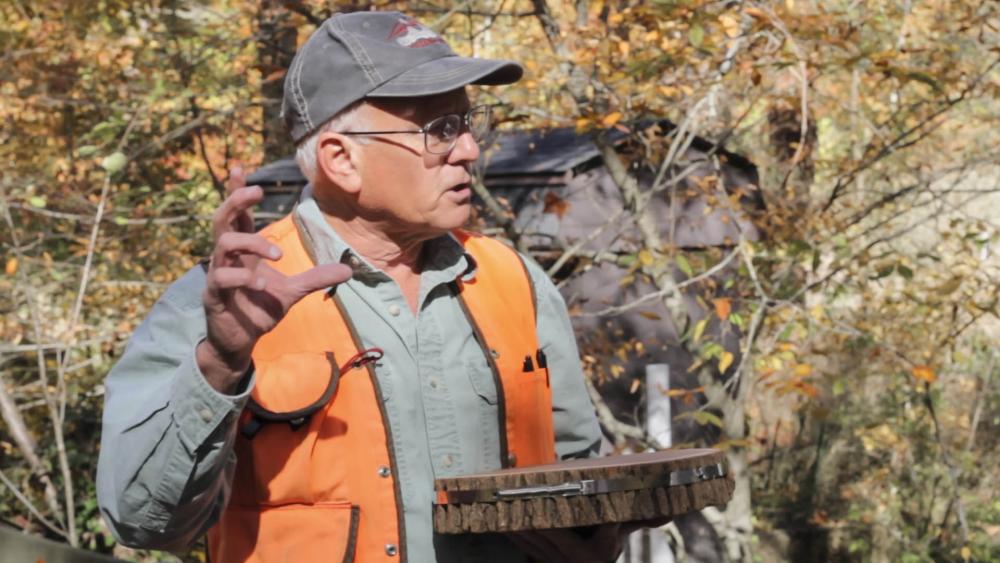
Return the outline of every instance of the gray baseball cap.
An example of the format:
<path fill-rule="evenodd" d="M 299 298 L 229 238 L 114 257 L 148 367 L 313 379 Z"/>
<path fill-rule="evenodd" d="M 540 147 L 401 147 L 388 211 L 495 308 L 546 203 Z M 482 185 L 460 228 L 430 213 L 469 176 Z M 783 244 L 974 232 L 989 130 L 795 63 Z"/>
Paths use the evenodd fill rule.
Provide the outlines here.
<path fill-rule="evenodd" d="M 496 85 L 516 82 L 523 75 L 523 68 L 513 61 L 458 57 L 438 34 L 410 17 L 398 12 L 355 12 L 331 16 L 315 31 L 294 57 L 285 78 L 281 113 L 292 139 L 297 143 L 345 108 L 362 98 L 425 96 L 448 92 L 470 84 Z"/>

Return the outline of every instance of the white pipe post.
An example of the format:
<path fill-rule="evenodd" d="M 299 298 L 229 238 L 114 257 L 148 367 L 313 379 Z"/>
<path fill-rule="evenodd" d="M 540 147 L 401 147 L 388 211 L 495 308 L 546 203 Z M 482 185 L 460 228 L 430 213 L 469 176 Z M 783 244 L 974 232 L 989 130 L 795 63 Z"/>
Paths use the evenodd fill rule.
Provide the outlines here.
<path fill-rule="evenodd" d="M 669 376 L 669 364 L 648 364 L 646 368 L 646 432 L 662 449 L 672 446 L 670 398 L 667 393 L 670 389 Z M 663 529 L 643 529 L 629 535 L 626 555 L 623 559 L 623 563 L 674 563 L 674 557 Z"/>

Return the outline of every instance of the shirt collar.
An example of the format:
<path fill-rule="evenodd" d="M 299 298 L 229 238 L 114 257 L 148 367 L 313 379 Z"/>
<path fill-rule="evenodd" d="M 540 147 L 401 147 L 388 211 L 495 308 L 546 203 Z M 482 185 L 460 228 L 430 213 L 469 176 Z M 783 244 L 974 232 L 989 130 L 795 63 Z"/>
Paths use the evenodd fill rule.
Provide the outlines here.
<path fill-rule="evenodd" d="M 303 236 L 307 238 L 317 262 L 321 264 L 338 262 L 348 265 L 354 273 L 353 279 L 368 285 L 372 285 L 391 280 L 386 274 L 371 264 L 345 242 L 326 220 L 307 186 L 293 212 L 296 216 L 297 222 L 304 231 Z M 422 285 L 432 287 L 440 283 L 448 283 L 460 278 L 466 281 L 474 277 L 476 270 L 476 261 L 451 233 L 424 242 L 422 271 Z"/>

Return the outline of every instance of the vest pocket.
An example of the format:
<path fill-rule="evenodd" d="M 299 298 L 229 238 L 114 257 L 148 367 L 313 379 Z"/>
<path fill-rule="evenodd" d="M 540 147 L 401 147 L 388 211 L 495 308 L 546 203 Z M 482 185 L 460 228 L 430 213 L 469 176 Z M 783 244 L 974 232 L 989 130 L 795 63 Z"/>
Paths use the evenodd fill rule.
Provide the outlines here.
<path fill-rule="evenodd" d="M 355 555 L 360 508 L 347 503 L 312 504 L 298 504 L 257 508 L 229 507 L 220 521 L 218 532 L 223 541 L 218 552 L 213 554 L 212 563 L 247 562 L 272 563 L 297 562 L 302 563 L 353 562 Z"/>

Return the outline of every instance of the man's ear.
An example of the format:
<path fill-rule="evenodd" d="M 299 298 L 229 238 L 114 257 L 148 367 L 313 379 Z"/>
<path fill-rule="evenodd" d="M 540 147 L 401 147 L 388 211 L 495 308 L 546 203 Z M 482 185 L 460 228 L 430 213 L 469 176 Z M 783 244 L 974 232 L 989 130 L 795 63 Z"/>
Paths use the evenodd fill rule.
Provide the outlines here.
<path fill-rule="evenodd" d="M 358 144 L 347 136 L 332 132 L 325 132 L 320 135 L 317 145 L 317 172 L 335 184 L 347 193 L 357 193 L 361 187 L 361 175 L 358 163 L 360 152 Z"/>

